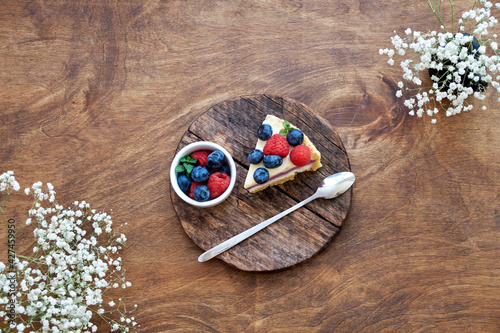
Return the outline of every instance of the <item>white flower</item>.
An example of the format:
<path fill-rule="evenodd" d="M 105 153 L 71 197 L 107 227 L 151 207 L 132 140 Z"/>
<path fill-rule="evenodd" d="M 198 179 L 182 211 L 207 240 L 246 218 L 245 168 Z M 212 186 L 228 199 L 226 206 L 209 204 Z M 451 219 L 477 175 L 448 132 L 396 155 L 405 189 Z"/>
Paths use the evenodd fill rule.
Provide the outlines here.
<path fill-rule="evenodd" d="M 489 83 L 496 93 L 500 94 L 500 75 L 495 74 L 500 71 L 500 56 L 496 54 L 498 47 L 496 33 L 490 38 L 484 36 L 488 35 L 488 30 L 496 25 L 499 21 L 491 14 L 491 8 L 500 9 L 500 4 L 492 5 L 490 1 L 480 0 L 471 10 L 464 12 L 458 21 L 459 27 L 457 34 L 448 31 L 443 27 L 444 32 L 433 31 L 426 33 L 415 31 L 409 28 L 404 31 L 405 37 L 398 36 L 396 32 L 391 41 L 394 49 L 380 49 L 379 54 L 389 56 L 388 62 L 391 66 L 395 64 L 397 57 L 408 56 L 400 61 L 400 66 L 403 71 L 403 80 L 409 83 L 405 91 L 415 91 L 415 100 L 410 97 L 404 101 L 404 105 L 410 110 L 409 114 L 421 117 L 425 115 L 432 117 L 431 122 L 436 123 L 437 119 L 433 118 L 436 113 L 436 103 L 443 108 L 448 102 L 451 106 L 446 109 L 446 116 L 455 115 L 472 109 L 473 105 L 466 101 L 471 94 L 475 99 L 483 100 L 487 97 L 473 82 L 479 83 L 479 87 L 485 86 L 484 83 Z M 395 94 L 399 98 L 403 96 L 404 83 L 398 81 L 398 89 Z M 432 11 L 439 17 L 439 13 L 433 6 L 431 2 L 427 2 Z"/>
<path fill-rule="evenodd" d="M 11 327 L 21 333 L 27 328 L 24 323 L 37 319 L 43 332 L 79 332 L 97 331 L 97 326 L 92 323 L 93 316 L 88 306 L 95 306 L 99 314 L 104 314 L 103 303 L 103 294 L 112 287 L 119 286 L 131 287 L 131 283 L 125 280 L 122 267 L 122 259 L 116 255 L 122 247 L 115 244 L 123 244 L 127 238 L 121 233 L 118 237 L 113 231 L 111 217 L 107 214 L 90 209 L 90 205 L 84 201 L 75 203 L 74 209 L 64 207 L 56 203 L 54 187 L 48 182 L 46 190 L 42 190 L 42 182 L 33 183 L 32 189 L 25 190 L 26 194 L 32 193 L 34 198 L 33 208 L 28 210 L 29 216 L 25 221 L 25 225 L 34 224 L 33 235 L 37 244 L 33 249 L 33 254 L 29 259 L 21 261 L 17 257 L 14 263 L 18 278 L 15 296 L 20 303 L 16 303 L 16 313 L 26 316 L 26 321 Z M 7 191 L 7 196 L 20 188 L 16 180 L 12 171 L 0 175 L 0 190 Z M 120 325 L 116 328 L 124 332 L 137 325 L 128 316 L 121 299 L 115 311 L 124 319 L 124 325 Z M 5 264 L 0 262 L 0 289 L 9 294 L 9 285 L 4 283 L 9 277 Z M 94 236 L 102 234 L 102 229 L 106 230 L 109 240 L 107 244 Z M 8 304 L 9 298 L 0 298 L 0 304 Z M 94 231 L 88 235 L 84 229 L 92 226 Z M 110 320 L 109 325 L 114 328 L 115 321 Z M 0 310 L 0 317 L 5 316 L 5 312 Z M 47 199 L 49 207 L 44 207 Z M 111 301 L 110 306 L 116 305 Z"/>
<path fill-rule="evenodd" d="M 0 191 L 4 191 L 6 190 L 8 194 L 12 191 L 19 191 L 20 187 L 19 183 L 16 180 L 13 171 L 8 171 L 0 175 Z"/>

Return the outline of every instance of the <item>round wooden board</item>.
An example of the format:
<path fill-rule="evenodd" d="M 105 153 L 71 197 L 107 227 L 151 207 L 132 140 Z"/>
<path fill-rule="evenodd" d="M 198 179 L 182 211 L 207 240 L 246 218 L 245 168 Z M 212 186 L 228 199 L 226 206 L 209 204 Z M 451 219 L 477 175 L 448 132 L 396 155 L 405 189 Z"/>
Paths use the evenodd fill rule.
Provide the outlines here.
<path fill-rule="evenodd" d="M 237 165 L 237 178 L 235 187 L 231 195 L 222 203 L 214 207 L 201 209 L 188 205 L 180 199 L 171 187 L 171 200 L 182 226 L 189 237 L 203 250 L 207 250 L 227 239 L 277 214 L 313 194 L 321 182 L 326 176 L 343 171 L 350 171 L 349 159 L 340 138 L 328 123 L 303 104 L 288 98 L 265 95 L 253 95 L 230 99 L 213 106 L 194 121 L 179 143 L 177 150 L 194 141 L 211 141 L 219 144 L 231 153 Z M 247 271 L 269 271 L 287 268 L 310 258 L 326 246 L 338 232 L 349 210 L 353 188 L 339 197 L 331 200 L 318 199 L 285 217 L 224 253 L 220 254 L 217 258 L 237 268 Z M 290 122 L 299 128 L 310 138 L 322 155 L 323 167 L 316 171 L 301 173 L 294 180 L 251 194 L 243 188 L 248 166 L 247 155 L 255 146 L 257 139 L 257 130 L 267 114 L 272 114 Z"/>

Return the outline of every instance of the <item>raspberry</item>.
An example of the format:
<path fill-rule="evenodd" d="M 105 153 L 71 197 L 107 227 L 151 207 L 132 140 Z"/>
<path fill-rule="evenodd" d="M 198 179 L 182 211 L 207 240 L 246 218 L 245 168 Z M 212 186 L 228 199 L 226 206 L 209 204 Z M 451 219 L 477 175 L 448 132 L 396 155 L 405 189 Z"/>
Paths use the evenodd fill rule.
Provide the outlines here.
<path fill-rule="evenodd" d="M 207 186 L 209 190 L 210 194 L 210 198 L 212 199 L 216 198 L 226 191 L 226 190 L 229 186 L 230 181 L 230 177 L 227 174 L 219 172 L 216 172 L 212 174 L 208 180 Z"/>
<path fill-rule="evenodd" d="M 309 163 L 311 158 L 311 154 L 310 150 L 307 146 L 303 145 L 299 145 L 294 148 L 293 149 L 290 154 L 290 159 L 293 164 L 299 167 L 305 166 Z"/>
<path fill-rule="evenodd" d="M 190 191 L 189 189 L 188 195 L 190 198 L 195 199 L 193 195 L 193 192 L 195 188 L 199 185 L 202 185 L 202 183 L 197 183 L 199 182 L 192 181 L 191 184 Z"/>
<path fill-rule="evenodd" d="M 266 143 L 263 149 L 264 156 L 265 155 L 277 155 L 283 158 L 287 156 L 289 153 L 289 145 L 286 139 L 286 138 L 279 134 L 273 134 Z"/>
<path fill-rule="evenodd" d="M 206 164 L 208 156 L 211 152 L 212 151 L 204 150 L 200 150 L 198 151 L 192 152 L 190 155 L 190 157 L 195 159 L 199 162 L 201 166 L 206 166 Z"/>

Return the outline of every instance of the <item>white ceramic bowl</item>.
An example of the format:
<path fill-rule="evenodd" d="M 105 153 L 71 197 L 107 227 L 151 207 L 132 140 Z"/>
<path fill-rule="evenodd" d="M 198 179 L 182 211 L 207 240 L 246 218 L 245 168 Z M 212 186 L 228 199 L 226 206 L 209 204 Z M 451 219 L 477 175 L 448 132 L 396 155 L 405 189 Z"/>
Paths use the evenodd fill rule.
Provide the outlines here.
<path fill-rule="evenodd" d="M 199 142 L 195 142 L 188 145 L 181 149 L 175 156 L 171 164 L 170 173 L 171 184 L 178 196 L 187 203 L 197 207 L 212 207 L 224 201 L 230 194 L 235 186 L 236 178 L 236 167 L 233 158 L 224 148 L 217 144 L 205 141 L 201 141 Z M 231 178 L 229 186 L 224 193 L 219 196 L 219 197 L 202 202 L 197 201 L 191 198 L 181 190 L 177 182 L 177 174 L 175 170 L 176 166 L 178 165 L 181 158 L 194 152 L 199 150 L 213 150 L 211 151 L 219 150 L 223 152 L 230 168 Z"/>

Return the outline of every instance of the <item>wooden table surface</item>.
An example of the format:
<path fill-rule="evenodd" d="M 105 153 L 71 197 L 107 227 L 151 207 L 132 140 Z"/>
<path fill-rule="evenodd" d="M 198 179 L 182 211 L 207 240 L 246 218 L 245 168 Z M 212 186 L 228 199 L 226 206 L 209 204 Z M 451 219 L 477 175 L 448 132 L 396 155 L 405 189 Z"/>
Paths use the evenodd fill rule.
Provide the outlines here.
<path fill-rule="evenodd" d="M 0 150 L 1 172 L 13 169 L 22 187 L 39 180 L 54 184 L 60 204 L 84 199 L 100 210 L 112 211 L 115 223 L 129 222 L 123 229 L 129 244 L 122 254 L 126 275 L 133 285 L 121 296 L 126 303 L 139 305 L 134 314 L 142 332 L 500 332 L 500 112 L 492 90 L 484 102 L 488 111 L 476 110 L 449 118 L 440 113 L 437 124 L 407 115 L 403 105 L 394 95 L 401 68 L 388 66 L 378 50 L 389 46 L 394 29 L 401 33 L 407 28 L 425 31 L 439 29 L 439 24 L 423 1 L 337 0 L 330 1 L 148 0 L 124 1 L 4 0 L 0 1 Z M 292 98 L 310 107 L 338 132 L 346 148 L 356 179 L 349 216 L 332 244 L 310 260 L 283 271 L 264 273 L 242 272 L 217 259 L 201 264 L 196 259 L 202 252 L 184 232 L 171 203 L 169 169 L 178 142 L 191 123 L 214 104 L 240 95 L 267 94 Z M 456 12 L 464 11 L 473 1 L 456 1 Z M 98 331 L 107 332 L 107 326 L 101 324 Z M 0 259 L 5 262 L 8 255 L 2 251 Z M 20 247 L 31 245 L 18 240 Z"/>

